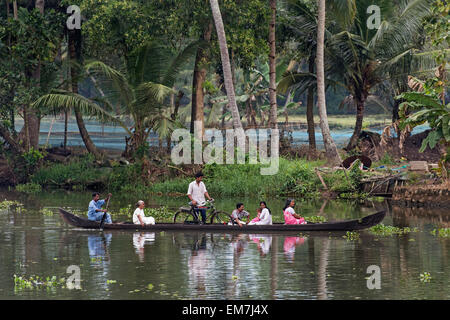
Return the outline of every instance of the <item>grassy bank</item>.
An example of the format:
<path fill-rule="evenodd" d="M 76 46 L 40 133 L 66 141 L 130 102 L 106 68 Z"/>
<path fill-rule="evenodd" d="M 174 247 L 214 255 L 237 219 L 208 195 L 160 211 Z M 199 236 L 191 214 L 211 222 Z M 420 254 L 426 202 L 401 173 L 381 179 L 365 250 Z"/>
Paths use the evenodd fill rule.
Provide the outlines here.
<path fill-rule="evenodd" d="M 142 164 L 136 163 L 127 166 L 113 165 L 109 167 L 103 167 L 96 164 L 91 157 L 85 156 L 65 164 L 53 164 L 45 166 L 39 170 L 31 177 L 30 182 L 45 188 L 59 188 L 77 190 L 91 190 L 140 194 L 184 195 L 193 177 L 185 175 L 178 171 L 173 171 L 162 176 L 159 180 L 152 182 L 142 178 Z M 215 196 L 275 196 L 298 195 L 308 198 L 314 198 L 320 196 L 323 186 L 315 172 L 315 168 L 323 165 L 323 161 L 309 161 L 301 159 L 292 160 L 280 158 L 278 174 L 272 175 L 261 175 L 260 170 L 263 165 L 259 164 L 244 164 L 224 165 L 212 164 L 203 166 L 204 179 L 209 192 Z M 341 170 L 333 173 L 322 174 L 323 178 L 330 191 L 347 195 L 357 192 L 360 177 L 357 172 L 345 175 Z"/>

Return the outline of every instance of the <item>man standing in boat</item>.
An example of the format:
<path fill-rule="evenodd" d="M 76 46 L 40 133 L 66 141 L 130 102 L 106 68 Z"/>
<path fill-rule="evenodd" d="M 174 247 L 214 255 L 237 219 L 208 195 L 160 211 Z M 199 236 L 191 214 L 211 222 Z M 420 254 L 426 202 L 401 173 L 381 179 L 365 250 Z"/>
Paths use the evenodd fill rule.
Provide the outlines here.
<path fill-rule="evenodd" d="M 106 214 L 105 221 L 103 222 L 108 223 L 112 223 L 111 217 L 109 213 L 107 213 L 107 210 L 101 208 L 110 198 L 112 194 L 110 192 L 108 195 L 104 200 L 99 200 L 101 195 L 97 192 L 96 192 L 92 194 L 93 200 L 89 203 L 88 212 L 88 219 L 92 221 L 101 221 L 104 214 Z"/>
<path fill-rule="evenodd" d="M 195 176 L 195 180 L 189 184 L 187 195 L 190 200 L 192 205 L 196 206 L 194 210 L 198 213 L 197 214 L 201 213 L 202 219 L 202 224 L 206 224 L 206 207 L 203 206 L 206 204 L 205 195 L 209 200 L 213 200 L 209 195 L 206 189 L 206 187 L 202 180 L 203 178 L 203 172 L 198 172 Z"/>

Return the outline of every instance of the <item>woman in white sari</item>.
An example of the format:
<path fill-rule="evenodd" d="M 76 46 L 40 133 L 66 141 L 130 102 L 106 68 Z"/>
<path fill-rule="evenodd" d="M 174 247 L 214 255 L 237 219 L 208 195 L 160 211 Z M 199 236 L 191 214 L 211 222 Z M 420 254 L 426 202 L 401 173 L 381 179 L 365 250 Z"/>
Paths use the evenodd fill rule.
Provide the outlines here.
<path fill-rule="evenodd" d="M 261 201 L 260 204 L 261 214 L 260 212 L 259 217 L 256 218 L 251 221 L 248 225 L 272 225 L 272 216 L 270 210 L 264 201 Z"/>

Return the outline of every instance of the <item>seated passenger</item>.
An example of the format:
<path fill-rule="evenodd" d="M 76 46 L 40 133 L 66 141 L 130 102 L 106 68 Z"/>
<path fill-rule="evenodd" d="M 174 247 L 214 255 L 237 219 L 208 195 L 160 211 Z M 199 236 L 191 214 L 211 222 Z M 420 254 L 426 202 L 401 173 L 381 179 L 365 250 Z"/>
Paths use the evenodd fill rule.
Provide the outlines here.
<path fill-rule="evenodd" d="M 285 224 L 290 225 L 302 224 L 306 224 L 306 221 L 300 215 L 296 214 L 294 209 L 293 208 L 295 205 L 295 200 L 293 199 L 287 199 L 285 206 L 283 209 Z"/>
<path fill-rule="evenodd" d="M 249 224 L 250 225 L 272 225 L 272 218 L 270 209 L 269 209 L 264 201 L 261 201 L 259 211 L 260 209 L 260 213 L 257 218 L 253 219 Z"/>
<path fill-rule="evenodd" d="M 142 226 L 149 225 L 149 224 L 154 225 L 156 220 L 152 217 L 145 217 L 144 210 L 145 205 L 144 201 L 140 200 L 139 200 L 136 205 L 136 209 L 133 215 L 133 223 L 136 224 L 141 224 Z"/>
<path fill-rule="evenodd" d="M 243 203 L 239 203 L 236 205 L 236 209 L 232 212 L 231 216 L 232 220 L 232 224 L 238 224 L 241 228 L 242 226 L 242 224 L 248 224 L 250 220 L 248 212 L 244 210 L 244 206 Z M 245 218 L 247 219 L 247 222 L 245 222 L 241 221 Z"/>

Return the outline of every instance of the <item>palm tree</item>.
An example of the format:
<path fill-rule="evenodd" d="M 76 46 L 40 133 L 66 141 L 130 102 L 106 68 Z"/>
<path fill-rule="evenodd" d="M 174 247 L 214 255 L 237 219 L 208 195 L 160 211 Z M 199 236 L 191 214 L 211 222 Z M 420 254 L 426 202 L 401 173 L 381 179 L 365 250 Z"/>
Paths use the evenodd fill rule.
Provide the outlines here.
<path fill-rule="evenodd" d="M 275 28 L 276 20 L 277 0 L 270 0 L 271 16 L 269 27 L 269 40 L 270 52 L 269 56 L 270 76 L 269 92 L 270 106 L 270 115 L 269 119 L 270 127 L 277 130 L 277 104 L 276 81 L 276 47 Z"/>
<path fill-rule="evenodd" d="M 200 139 L 202 138 L 204 129 L 204 90 L 203 85 L 205 82 L 207 74 L 206 61 L 209 59 L 207 49 L 202 46 L 200 46 L 197 51 L 194 69 L 192 88 L 191 120 L 191 125 L 190 129 L 191 133 L 195 133 L 194 126 L 195 121 L 200 121 L 202 125 L 202 132 L 200 132 L 201 136 L 196 138 Z M 209 22 L 206 26 L 201 38 L 201 41 L 209 45 L 211 40 L 212 30 L 212 22 Z"/>
<path fill-rule="evenodd" d="M 327 116 L 325 93 L 325 83 L 324 60 L 324 47 L 325 39 L 324 41 L 325 31 L 325 0 L 318 0 L 318 17 L 317 40 L 317 53 L 316 62 L 317 84 L 317 103 L 320 122 L 326 155 L 330 162 L 336 164 L 340 164 L 342 161 L 330 133 Z"/>
<path fill-rule="evenodd" d="M 284 16 L 287 21 L 286 26 L 294 32 L 298 43 L 297 52 L 295 59 L 299 61 L 304 60 L 308 66 L 308 72 L 302 72 L 290 70 L 286 73 L 279 83 L 277 89 L 283 93 L 290 89 L 294 90 L 298 94 L 302 94 L 307 91 L 307 102 L 306 106 L 307 126 L 309 145 L 310 149 L 316 150 L 314 114 L 313 112 L 314 106 L 314 95 L 316 91 L 317 85 L 315 73 L 315 62 L 317 47 L 317 16 L 313 9 L 300 0 L 291 0 L 287 2 L 288 6 Z M 326 33 L 330 31 L 326 30 Z"/>
<path fill-rule="evenodd" d="M 429 13 L 430 4 L 432 0 L 405 0 L 396 5 L 386 0 L 359 0 L 353 18 L 348 19 L 349 23 L 340 25 L 341 30 L 332 36 L 329 41 L 330 59 L 327 70 L 344 83 L 355 102 L 357 111 L 354 131 L 346 149 L 351 150 L 356 146 L 362 127 L 365 103 L 372 90 L 383 81 L 392 77 L 393 70 L 397 70 L 399 65 L 406 66 L 409 72 L 413 72 L 419 64 L 425 60 L 414 53 L 421 36 L 422 21 Z M 366 23 L 367 17 L 366 11 L 369 6 L 376 4 L 382 9 L 382 21 L 378 29 L 370 30 Z"/>
<path fill-rule="evenodd" d="M 221 14 L 219 5 L 217 0 L 210 0 L 211 8 L 214 20 L 219 43 L 222 63 L 224 76 L 224 81 L 227 94 L 229 102 L 229 106 L 232 116 L 234 129 L 238 131 L 238 135 L 243 134 L 243 130 L 236 101 L 230 62 L 227 44 L 224 27 Z"/>
<path fill-rule="evenodd" d="M 188 45 L 177 57 L 170 59 L 170 54 L 155 42 L 142 46 L 129 56 L 126 64 L 127 76 L 100 61 L 94 61 L 86 63 L 83 68 L 86 78 L 95 77 L 97 86 L 103 87 L 106 95 L 89 99 L 76 93 L 59 90 L 51 94 L 44 95 L 35 102 L 33 106 L 51 108 L 58 110 L 74 109 L 96 117 L 102 121 L 111 122 L 120 126 L 125 130 L 128 136 L 126 140 L 126 148 L 123 155 L 130 158 L 134 157 L 139 149 L 144 146 L 151 131 L 155 131 L 161 138 L 167 137 L 177 123 L 171 119 L 167 98 L 170 94 L 174 92 L 173 88 L 177 75 L 186 61 L 195 54 L 199 43 Z M 132 124 L 127 124 L 127 119 L 131 120 Z"/>
<path fill-rule="evenodd" d="M 79 64 L 81 61 L 81 47 L 82 43 L 81 36 L 81 30 L 74 29 L 76 30 L 69 30 L 67 38 L 68 40 L 68 50 L 69 58 L 71 62 L 70 69 L 70 76 L 71 80 L 70 91 L 74 94 L 78 94 L 79 68 Z M 101 152 L 97 149 L 90 136 L 85 126 L 82 113 L 80 109 L 76 107 L 72 107 L 74 112 L 78 128 L 84 144 L 89 153 L 93 154 L 96 159 L 100 159 L 102 156 Z M 66 115 L 65 122 L 67 121 L 67 114 L 69 110 L 67 109 L 63 111 Z M 65 140 L 66 138 L 66 131 L 65 133 Z"/>

